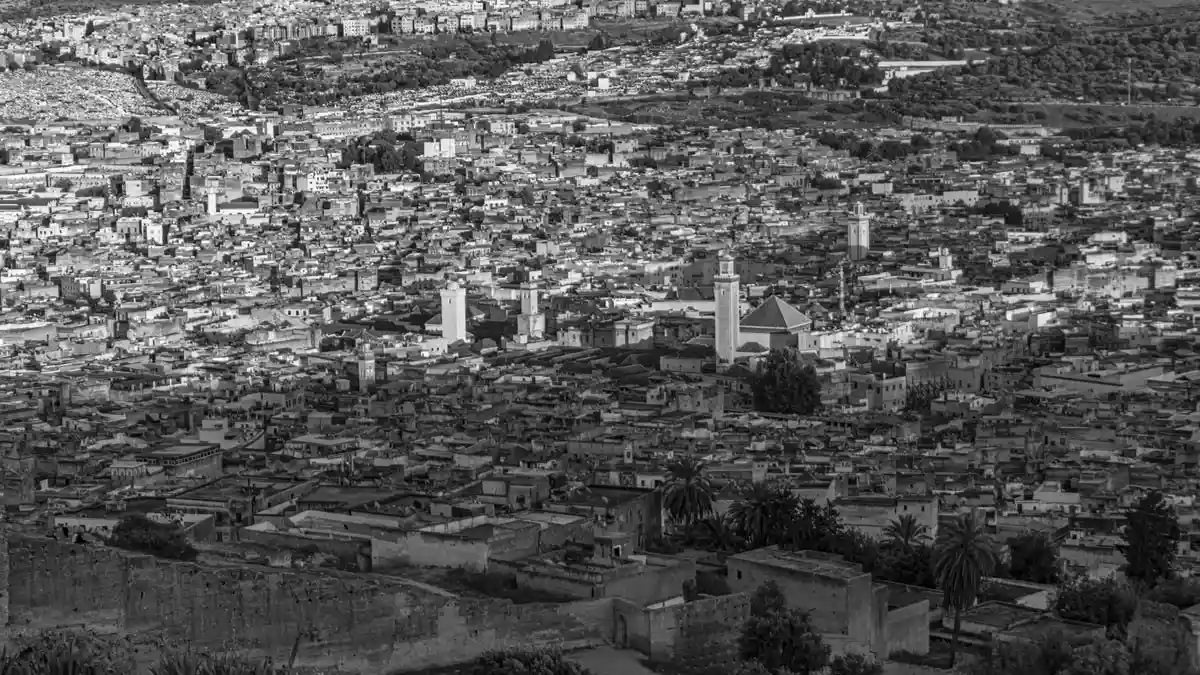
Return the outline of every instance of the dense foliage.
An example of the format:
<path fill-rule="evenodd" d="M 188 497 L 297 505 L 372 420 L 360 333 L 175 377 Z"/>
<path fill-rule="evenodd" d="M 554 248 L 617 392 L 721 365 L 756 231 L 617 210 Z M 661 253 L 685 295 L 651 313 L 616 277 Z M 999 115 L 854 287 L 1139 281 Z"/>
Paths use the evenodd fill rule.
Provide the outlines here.
<path fill-rule="evenodd" d="M 752 598 L 750 616 L 744 624 L 739 640 L 740 655 L 743 660 L 760 664 L 765 670 L 776 675 L 791 673 L 798 675 L 809 675 L 823 670 L 829 663 L 829 648 L 824 644 L 820 634 L 811 623 L 807 613 L 787 607 L 785 598 L 776 585 L 769 584 L 758 589 Z"/>
<path fill-rule="evenodd" d="M 1009 573 L 1014 579 L 1041 584 L 1052 584 L 1057 582 L 1059 577 L 1058 562 L 1058 553 L 1055 546 L 1045 534 L 1040 532 L 1031 532 L 1009 539 L 1007 543 L 1010 551 Z"/>
<path fill-rule="evenodd" d="M 773 80 L 779 87 L 795 87 L 807 85 L 829 89 L 857 88 L 861 86 L 874 86 L 882 83 L 884 74 L 875 63 L 858 59 L 859 46 L 832 42 L 816 42 L 801 44 L 786 44 L 780 51 L 773 54 L 765 67 L 741 66 L 722 70 L 708 79 L 707 83 L 714 86 L 740 88 L 756 86 L 763 80 Z M 723 62 L 735 56 L 735 52 L 718 55 L 718 60 Z"/>
<path fill-rule="evenodd" d="M 171 524 L 156 522 L 140 514 L 133 514 L 123 518 L 114 528 L 108 540 L 108 544 L 124 549 L 166 558 L 189 561 L 196 559 L 197 551 L 188 540 L 179 527 Z"/>
<path fill-rule="evenodd" d="M 1123 633 L 1136 612 L 1138 600 L 1135 592 L 1128 585 L 1111 579 L 1097 580 L 1082 578 L 1070 581 L 1059 588 L 1053 609 L 1061 618 L 1106 626 L 1112 631 Z"/>
<path fill-rule="evenodd" d="M 412 137 L 388 130 L 349 141 L 342 151 L 340 166 L 344 168 L 352 164 L 370 164 L 378 174 L 389 174 L 420 171 L 422 150 Z"/>
<path fill-rule="evenodd" d="M 1178 543 L 1182 536 L 1177 518 L 1161 492 L 1155 491 L 1147 494 L 1124 513 L 1126 521 L 1123 531 L 1124 543 L 1118 547 L 1127 560 L 1125 573 L 1129 578 L 1150 586 L 1172 576 Z"/>
<path fill-rule="evenodd" d="M 830 663 L 829 670 L 830 675 L 883 675 L 884 670 L 882 664 L 864 655 L 851 653 L 834 657 Z"/>
<path fill-rule="evenodd" d="M 772 349 L 766 358 L 756 368 L 751 383 L 755 406 L 760 411 L 779 413 L 811 414 L 821 406 L 820 392 L 821 385 L 813 365 L 805 361 L 796 349 Z"/>
<path fill-rule="evenodd" d="M 663 496 L 663 505 L 670 519 L 677 524 L 688 525 L 702 521 L 713 513 L 712 487 L 704 473 L 704 464 L 690 457 L 685 457 L 668 463 L 668 477 Z"/>
<path fill-rule="evenodd" d="M 468 670 L 469 675 L 590 675 L 590 671 L 583 666 L 564 658 L 560 651 L 548 649 L 519 649 L 514 649 L 491 652 L 480 657 L 473 662 Z"/>
<path fill-rule="evenodd" d="M 1178 613 L 1163 612 L 1147 602 L 1126 632 L 1110 630 L 1106 638 L 1092 639 L 1077 635 L 1072 640 L 1059 633 L 1046 634 L 1037 642 L 997 642 L 986 656 L 970 664 L 963 670 L 964 675 L 1185 675 L 1191 671 L 1186 643 L 1191 633 L 1179 623 Z"/>

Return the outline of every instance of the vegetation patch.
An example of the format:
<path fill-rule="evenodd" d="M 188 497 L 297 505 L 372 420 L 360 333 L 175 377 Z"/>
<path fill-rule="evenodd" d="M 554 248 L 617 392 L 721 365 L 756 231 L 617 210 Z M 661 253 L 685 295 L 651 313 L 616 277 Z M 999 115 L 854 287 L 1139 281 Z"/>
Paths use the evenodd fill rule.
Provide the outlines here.
<path fill-rule="evenodd" d="M 134 514 L 125 517 L 115 526 L 108 540 L 110 545 L 128 550 L 171 559 L 190 561 L 196 558 L 197 552 L 179 527 L 175 525 L 153 521 L 141 514 Z"/>

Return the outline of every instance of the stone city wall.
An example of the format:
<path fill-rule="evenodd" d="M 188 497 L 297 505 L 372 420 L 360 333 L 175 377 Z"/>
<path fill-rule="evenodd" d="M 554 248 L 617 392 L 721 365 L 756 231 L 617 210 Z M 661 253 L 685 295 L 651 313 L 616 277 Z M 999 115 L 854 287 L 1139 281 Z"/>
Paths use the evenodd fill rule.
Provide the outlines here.
<path fill-rule="evenodd" d="M 531 645 L 588 646 L 611 641 L 613 626 L 612 600 L 605 599 L 558 605 L 515 605 L 506 601 L 459 598 L 398 579 L 238 566 L 207 566 L 163 560 L 100 546 L 67 543 L 48 538 L 5 533 L 0 545 L 0 615 L 10 635 L 56 627 L 81 627 L 130 637 L 136 642 L 178 641 L 209 650 L 236 650 L 252 657 L 285 662 L 301 635 L 296 667 L 305 669 L 370 673 L 399 671 L 464 662 L 490 649 Z"/>

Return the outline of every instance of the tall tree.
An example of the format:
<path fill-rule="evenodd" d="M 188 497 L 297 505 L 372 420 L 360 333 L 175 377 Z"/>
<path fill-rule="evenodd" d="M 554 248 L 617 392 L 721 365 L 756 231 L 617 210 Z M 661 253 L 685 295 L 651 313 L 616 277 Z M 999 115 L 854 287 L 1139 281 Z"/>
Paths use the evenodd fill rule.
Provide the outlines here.
<path fill-rule="evenodd" d="M 1059 574 L 1057 549 L 1047 536 L 1040 532 L 1029 532 L 1009 539 L 1007 543 L 1010 553 L 1009 572 L 1014 579 L 1041 584 L 1052 584 L 1057 582 Z"/>
<path fill-rule="evenodd" d="M 689 525 L 686 532 L 685 541 L 686 545 L 695 546 L 706 550 L 722 552 L 734 552 L 742 549 L 742 540 L 732 527 L 730 518 L 727 514 L 723 516 L 710 515 Z"/>
<path fill-rule="evenodd" d="M 783 542 L 797 514 L 800 501 L 788 490 L 780 487 L 757 484 L 745 498 L 734 503 L 730 509 L 731 527 L 746 543 L 750 548 L 758 548 Z"/>
<path fill-rule="evenodd" d="M 1084 578 L 1073 580 L 1062 585 L 1059 589 L 1055 599 L 1054 610 L 1061 618 L 1106 626 L 1111 634 L 1122 635 L 1136 614 L 1138 601 L 1137 597 L 1128 584 L 1111 579 L 1093 580 Z"/>
<path fill-rule="evenodd" d="M 820 408 L 820 382 L 812 364 L 806 362 L 796 349 L 772 349 L 765 360 L 759 362 L 751 381 L 755 407 L 760 411 L 778 413 L 811 414 Z"/>
<path fill-rule="evenodd" d="M 834 538 L 839 537 L 844 531 L 836 508 L 831 502 L 820 506 L 813 498 L 805 498 L 799 501 L 795 516 L 789 524 L 788 537 L 792 546 L 797 549 L 809 549 L 828 546 Z"/>
<path fill-rule="evenodd" d="M 972 512 L 960 516 L 941 528 L 935 544 L 935 576 L 944 596 L 944 605 L 954 611 L 954 623 L 951 650 L 951 667 L 956 660 L 960 633 L 962 612 L 975 604 L 984 577 L 991 574 L 996 566 L 997 558 L 995 549 L 984 529 L 984 523 Z"/>
<path fill-rule="evenodd" d="M 752 613 L 743 626 L 739 641 L 740 654 L 744 660 L 759 662 L 770 672 L 788 671 L 797 675 L 812 675 L 821 671 L 828 665 L 830 650 L 812 624 L 807 613 L 786 607 L 770 606 L 756 614 Z"/>
<path fill-rule="evenodd" d="M 680 525 L 689 525 L 710 516 L 713 511 L 713 493 L 711 484 L 705 474 L 703 463 L 691 457 L 685 457 L 668 464 L 669 477 L 663 488 L 663 505 L 672 521 Z"/>
<path fill-rule="evenodd" d="M 918 520 L 913 514 L 903 514 L 897 519 L 893 520 L 884 528 L 883 535 L 891 543 L 904 549 L 908 549 L 929 540 L 929 528 Z"/>
<path fill-rule="evenodd" d="M 1176 516 L 1160 491 L 1154 491 L 1145 495 L 1135 504 L 1124 512 L 1126 523 L 1123 529 L 1124 544 L 1118 547 L 1127 560 L 1126 577 L 1152 587 L 1161 580 L 1170 578 L 1173 573 L 1178 542 L 1182 535 Z"/>

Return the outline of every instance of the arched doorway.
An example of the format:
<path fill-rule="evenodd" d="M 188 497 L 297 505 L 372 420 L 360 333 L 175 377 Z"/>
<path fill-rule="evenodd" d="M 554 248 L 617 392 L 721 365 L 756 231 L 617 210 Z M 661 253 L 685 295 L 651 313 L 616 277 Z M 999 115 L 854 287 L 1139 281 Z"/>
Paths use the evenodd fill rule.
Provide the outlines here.
<path fill-rule="evenodd" d="M 617 619 L 615 639 L 615 644 L 617 648 L 623 649 L 627 647 L 627 626 L 626 617 L 618 615 Z"/>

